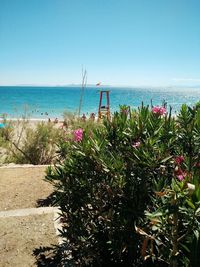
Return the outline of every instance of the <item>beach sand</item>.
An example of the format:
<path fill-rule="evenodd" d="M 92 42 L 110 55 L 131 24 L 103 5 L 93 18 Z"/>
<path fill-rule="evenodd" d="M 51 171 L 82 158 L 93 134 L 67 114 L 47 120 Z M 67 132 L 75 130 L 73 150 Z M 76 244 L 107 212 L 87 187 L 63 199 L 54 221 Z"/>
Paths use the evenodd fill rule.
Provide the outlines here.
<path fill-rule="evenodd" d="M 35 215 L 18 217 L 4 218 L 0 218 L 0 226 L 1 232 L 0 236 L 1 240 L 0 245 L 0 266 L 5 267 L 28 267 L 26 266 L 33 267 L 39 266 L 36 262 L 36 256 L 33 254 L 50 247 L 57 244 L 57 240 L 53 223 L 53 214 L 46 214 L 42 215 Z M 48 266 L 47 264 L 42 266 Z M 49 254 L 49 251 L 46 252 Z"/>
<path fill-rule="evenodd" d="M 51 184 L 43 180 L 45 176 L 45 171 L 48 166 L 42 165 L 37 166 L 29 165 L 23 165 L 7 164 L 9 165 L 0 167 L 0 210 L 6 210 L 27 208 L 36 207 L 42 204 L 42 200 L 46 199 L 50 196 L 53 191 Z"/>
<path fill-rule="evenodd" d="M 52 194 L 53 190 L 52 186 L 43 180 L 44 179 L 46 166 L 18 165 L 7 165 L 9 166 L 0 167 L 0 229 L 1 229 L 0 236 L 1 241 L 0 244 L 0 266 L 9 267 L 17 266 L 19 267 L 34 266 L 34 267 L 38 266 L 36 262 L 36 254 L 41 252 L 41 248 L 47 248 L 57 244 L 58 240 L 56 235 L 54 223 L 55 217 L 54 213 L 42 214 L 31 214 L 27 216 L 20 216 L 2 217 L 1 213 L 10 212 L 18 212 L 22 209 L 28 210 L 28 208 L 34 208 L 40 206 L 46 206 L 51 203 L 48 198 Z M 47 254 L 51 253 L 47 250 Z"/>

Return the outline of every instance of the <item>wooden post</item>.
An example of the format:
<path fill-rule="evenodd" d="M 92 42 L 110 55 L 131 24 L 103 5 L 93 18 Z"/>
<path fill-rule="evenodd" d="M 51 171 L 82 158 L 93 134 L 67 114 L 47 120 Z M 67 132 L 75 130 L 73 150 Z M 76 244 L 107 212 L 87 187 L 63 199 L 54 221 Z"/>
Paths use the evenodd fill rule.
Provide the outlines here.
<path fill-rule="evenodd" d="M 100 98 L 98 112 L 98 121 L 102 119 L 104 115 L 109 121 L 110 117 L 110 104 L 109 91 L 107 90 L 103 90 L 105 91 L 100 91 Z M 104 93 L 105 93 L 106 99 L 106 105 L 104 106 L 102 106 L 102 102 Z"/>

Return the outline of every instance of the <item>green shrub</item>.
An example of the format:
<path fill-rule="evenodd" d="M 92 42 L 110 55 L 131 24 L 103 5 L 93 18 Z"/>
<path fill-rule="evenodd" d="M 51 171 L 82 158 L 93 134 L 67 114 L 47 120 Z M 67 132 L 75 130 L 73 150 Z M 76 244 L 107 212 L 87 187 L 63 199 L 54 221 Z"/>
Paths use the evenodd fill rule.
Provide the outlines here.
<path fill-rule="evenodd" d="M 8 153 L 10 145 L 9 140 L 11 140 L 12 139 L 14 134 L 13 129 L 11 122 L 6 121 L 5 117 L 3 121 L 3 122 L 5 126 L 2 128 L 0 128 L 0 164 L 4 164 L 5 163 L 9 153 L 9 151 Z"/>
<path fill-rule="evenodd" d="M 171 116 L 171 109 L 167 115 L 164 107 L 155 107 L 151 109 L 142 105 L 137 111 L 126 112 L 124 105 L 120 112 L 116 112 L 110 121 L 105 121 L 101 127 L 90 129 L 78 129 L 65 141 L 60 143 L 60 157 L 55 167 L 49 167 L 46 179 L 55 185 L 57 203 L 60 207 L 60 214 L 63 225 L 61 235 L 64 241 L 61 248 L 64 252 L 61 261 L 66 262 L 71 262 L 76 266 L 147 266 L 147 260 L 154 261 L 154 266 L 167 266 L 172 263 L 170 253 L 174 250 L 169 246 L 168 251 L 160 250 L 151 254 L 146 237 L 156 239 L 149 224 L 149 217 L 151 213 L 157 213 L 163 204 L 163 198 L 155 198 L 155 191 L 162 192 L 166 190 L 172 190 L 172 186 L 180 178 L 186 179 L 185 172 L 191 173 L 189 183 L 196 183 L 196 188 L 199 188 L 199 170 L 197 166 L 199 158 L 199 148 L 194 147 L 199 141 L 200 134 L 199 115 L 198 107 L 193 110 L 192 120 L 186 122 L 187 118 L 183 116 L 185 107 L 183 106 L 180 116 L 176 119 Z M 180 187 L 181 197 L 184 201 L 180 205 L 180 209 L 192 196 Z M 182 154 L 187 160 L 181 163 L 181 169 L 176 169 L 175 159 Z M 194 223 L 193 230 L 197 230 L 198 218 L 191 217 L 190 221 Z M 186 263 L 189 257 L 181 251 Z M 166 226 L 169 222 L 163 219 L 162 227 Z M 184 223 L 189 216 L 183 212 L 184 220 Z M 198 178 L 193 180 L 193 172 Z M 172 238 L 169 242 L 173 245 L 174 239 Z M 156 246 L 152 240 L 151 245 Z M 170 231 L 170 226 L 166 229 Z"/>
<path fill-rule="evenodd" d="M 54 127 L 54 125 L 55 124 L 42 122 L 37 124 L 36 128 L 27 128 L 24 134 L 24 136 L 20 149 L 17 149 L 14 156 L 14 159 L 16 163 L 28 163 L 36 165 L 39 164 L 48 164 L 52 163 L 54 159 L 56 154 L 57 144 L 62 135 L 62 131 Z"/>
<path fill-rule="evenodd" d="M 64 137 L 64 132 L 62 129 L 56 128 L 53 123 L 40 122 L 35 125 L 31 125 L 28 120 L 23 120 L 18 122 L 11 122 L 7 123 L 5 128 L 1 129 L 0 134 L 0 140 L 7 156 L 4 162 L 13 162 L 19 164 L 35 164 L 33 165 L 42 164 L 48 164 L 52 163 L 55 159 L 56 155 L 57 145 L 60 139 Z"/>
<path fill-rule="evenodd" d="M 174 171 L 171 183 L 163 187 L 160 181 L 154 184 L 155 195 L 152 198 L 152 207 L 146 211 L 147 223 L 144 230 L 148 233 L 144 239 L 144 244 L 146 251 L 144 251 L 145 257 L 153 259 L 158 258 L 168 263 L 169 266 L 199 266 L 200 262 L 197 251 L 200 246 L 199 236 L 200 230 L 200 109 L 198 105 L 192 109 L 183 104 L 176 122 L 176 139 L 174 143 L 174 150 L 176 155 L 172 160 L 174 167 Z M 161 180 L 166 180 L 165 175 Z"/>

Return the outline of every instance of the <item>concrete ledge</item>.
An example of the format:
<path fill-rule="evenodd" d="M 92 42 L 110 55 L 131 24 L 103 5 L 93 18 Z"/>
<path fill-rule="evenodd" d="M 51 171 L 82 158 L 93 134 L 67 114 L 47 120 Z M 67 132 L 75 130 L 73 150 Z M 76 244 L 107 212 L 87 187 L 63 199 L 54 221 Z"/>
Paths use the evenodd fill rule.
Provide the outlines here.
<path fill-rule="evenodd" d="M 26 164 L 20 165 L 22 164 L 11 164 L 13 163 L 5 165 L 0 165 L 0 169 L 6 169 L 21 168 L 46 168 L 51 165 L 38 165 Z"/>
<path fill-rule="evenodd" d="M 39 208 L 32 208 L 20 209 L 5 211 L 0 211 L 0 218 L 15 217 L 23 216 L 36 215 L 44 214 L 49 213 L 54 213 L 58 214 L 58 208 L 56 207 L 41 207 Z"/>

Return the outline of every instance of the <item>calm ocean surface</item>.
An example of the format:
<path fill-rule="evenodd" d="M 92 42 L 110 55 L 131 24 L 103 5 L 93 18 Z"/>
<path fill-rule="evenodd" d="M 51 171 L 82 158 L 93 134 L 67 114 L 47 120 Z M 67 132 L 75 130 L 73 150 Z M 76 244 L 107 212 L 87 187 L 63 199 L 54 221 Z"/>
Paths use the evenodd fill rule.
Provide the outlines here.
<path fill-rule="evenodd" d="M 7 113 L 10 118 L 22 117 L 26 109 L 31 118 L 47 118 L 49 117 L 54 118 L 56 117 L 61 118 L 64 111 L 65 110 L 73 112 L 77 111 L 79 106 L 81 87 L 19 87 L 8 87 L 0 86 L 0 114 Z M 129 105 L 134 108 L 140 106 L 142 101 L 146 104 L 150 104 L 152 99 L 154 105 L 161 105 L 164 100 L 170 105 L 173 107 L 173 112 L 178 111 L 180 108 L 181 104 L 186 103 L 191 106 L 198 101 L 200 101 L 200 88 L 172 88 L 164 89 L 124 88 L 108 87 L 110 88 L 103 88 L 110 90 L 110 103 L 112 112 L 119 109 L 119 105 L 124 104 Z M 93 112 L 97 114 L 99 101 L 99 90 L 102 88 L 96 87 L 89 87 L 85 89 L 81 113 L 89 114 Z"/>

